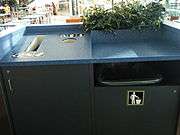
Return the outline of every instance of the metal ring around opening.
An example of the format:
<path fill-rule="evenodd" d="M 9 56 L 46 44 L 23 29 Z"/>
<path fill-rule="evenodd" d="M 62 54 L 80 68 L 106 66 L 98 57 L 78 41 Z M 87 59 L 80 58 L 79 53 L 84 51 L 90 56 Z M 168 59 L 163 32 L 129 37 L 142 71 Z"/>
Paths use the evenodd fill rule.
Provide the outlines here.
<path fill-rule="evenodd" d="M 75 38 L 66 38 L 62 40 L 64 44 L 65 43 L 74 43 L 78 40 Z"/>

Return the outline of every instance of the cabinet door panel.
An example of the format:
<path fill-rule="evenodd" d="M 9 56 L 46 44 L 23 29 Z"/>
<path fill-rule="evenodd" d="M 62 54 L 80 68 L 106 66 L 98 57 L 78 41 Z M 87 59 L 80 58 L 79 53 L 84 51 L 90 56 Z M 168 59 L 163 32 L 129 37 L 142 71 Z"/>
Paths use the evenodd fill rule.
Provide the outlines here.
<path fill-rule="evenodd" d="M 12 113 L 15 130 L 17 135 L 72 135 L 70 134 L 88 135 L 89 131 L 89 70 L 88 65 L 64 65 L 62 66 L 36 67 L 15 68 L 9 69 L 9 75 L 6 68 L 4 71 L 5 76 L 6 74 L 7 90 L 9 90 L 8 83 L 8 78 L 12 79 L 11 80 L 11 86 L 14 91 L 13 94 L 9 92 L 9 100 L 11 107 L 11 113 Z"/>
<path fill-rule="evenodd" d="M 9 121 L 8 116 L 8 115 L 5 102 L 4 101 L 4 95 L 2 89 L 3 91 L 2 83 L 1 79 L 2 81 L 2 77 L 0 72 L 0 135 L 11 135 L 11 130 Z"/>
<path fill-rule="evenodd" d="M 178 104 L 179 96 L 179 92 L 180 88 L 175 86 L 160 86 L 154 87 L 156 86 L 138 87 L 95 87 L 95 109 L 96 131 L 97 135 L 176 135 L 176 128 L 178 109 L 179 108 Z M 140 106 L 131 106 L 133 105 L 127 106 L 127 96 L 128 91 L 137 91 L 139 90 L 145 92 L 144 105 Z"/>

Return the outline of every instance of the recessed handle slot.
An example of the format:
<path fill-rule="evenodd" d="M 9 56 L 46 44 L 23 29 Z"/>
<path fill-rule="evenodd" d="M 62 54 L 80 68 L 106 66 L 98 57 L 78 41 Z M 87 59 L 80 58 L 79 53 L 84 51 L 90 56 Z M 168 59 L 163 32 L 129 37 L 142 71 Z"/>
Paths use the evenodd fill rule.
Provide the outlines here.
<path fill-rule="evenodd" d="M 12 86 L 11 81 L 12 80 L 8 79 L 8 83 L 10 92 L 13 93 L 14 91 Z"/>
<path fill-rule="evenodd" d="M 22 52 L 15 54 L 12 55 L 13 58 L 22 58 L 37 57 L 41 56 L 45 53 L 42 52 L 39 52 L 37 51 L 42 43 L 45 37 L 44 35 L 39 35 L 35 37 L 26 49 Z"/>
<path fill-rule="evenodd" d="M 143 85 L 147 85 L 160 83 L 162 80 L 162 78 L 160 77 L 158 78 L 154 78 L 141 80 L 137 80 L 125 81 L 105 81 L 101 80 L 100 83 L 105 85 L 114 86 L 128 86 Z"/>
<path fill-rule="evenodd" d="M 112 64 L 99 64 L 97 68 L 96 66 L 95 73 L 95 77 L 96 85 L 99 86 L 129 86 L 148 85 L 157 85 L 161 83 L 163 79 L 163 75 L 150 64 L 142 63 L 116 63 Z"/>
<path fill-rule="evenodd" d="M 28 52 L 37 51 L 44 39 L 44 36 L 40 35 L 36 36 L 30 44 L 25 50 L 25 52 Z"/>

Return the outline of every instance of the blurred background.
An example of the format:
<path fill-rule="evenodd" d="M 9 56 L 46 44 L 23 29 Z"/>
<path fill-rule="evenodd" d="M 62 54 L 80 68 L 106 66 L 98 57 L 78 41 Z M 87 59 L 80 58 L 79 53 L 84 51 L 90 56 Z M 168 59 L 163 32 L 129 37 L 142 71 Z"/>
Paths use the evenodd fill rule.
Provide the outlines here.
<path fill-rule="evenodd" d="M 81 16 L 83 16 L 83 11 L 88 8 L 96 6 L 97 7 L 111 8 L 113 4 L 123 1 L 124 0 L 0 0 L 0 29 L 1 31 L 18 25 L 39 24 L 51 24 L 72 23 L 79 23 L 81 20 Z M 168 20 L 180 23 L 180 0 L 162 0 L 161 2 L 166 8 L 167 13 L 166 18 Z M 151 0 L 141 0 L 142 3 L 147 3 L 153 1 Z"/>

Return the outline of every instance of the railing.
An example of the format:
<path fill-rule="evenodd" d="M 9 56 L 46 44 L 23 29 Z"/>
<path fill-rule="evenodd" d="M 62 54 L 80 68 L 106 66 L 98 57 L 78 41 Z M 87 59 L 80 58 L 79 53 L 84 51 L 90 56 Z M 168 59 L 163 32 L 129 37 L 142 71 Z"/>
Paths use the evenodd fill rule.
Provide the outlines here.
<path fill-rule="evenodd" d="M 169 8 L 174 9 L 180 9 L 180 3 L 170 3 L 169 6 Z"/>

